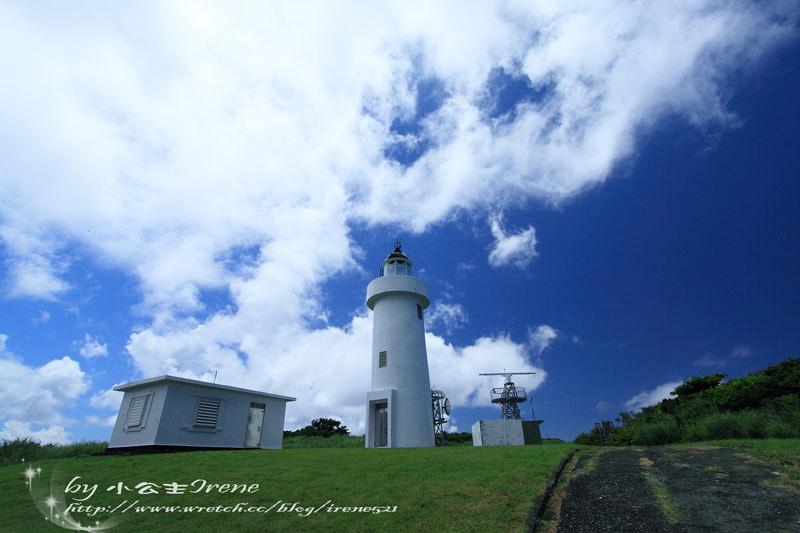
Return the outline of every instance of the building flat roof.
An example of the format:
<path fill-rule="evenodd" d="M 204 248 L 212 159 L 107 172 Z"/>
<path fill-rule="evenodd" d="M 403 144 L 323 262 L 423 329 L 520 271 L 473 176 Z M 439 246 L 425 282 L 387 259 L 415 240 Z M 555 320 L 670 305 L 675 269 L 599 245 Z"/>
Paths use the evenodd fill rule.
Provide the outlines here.
<path fill-rule="evenodd" d="M 296 398 L 275 394 L 236 387 L 212 383 L 174 376 L 164 375 L 159 377 L 149 378 L 115 386 L 112 390 L 119 391 L 125 391 L 144 386 L 154 385 L 163 382 L 173 382 L 189 384 L 213 389 L 235 391 L 278 399 L 289 401 L 296 401 Z"/>

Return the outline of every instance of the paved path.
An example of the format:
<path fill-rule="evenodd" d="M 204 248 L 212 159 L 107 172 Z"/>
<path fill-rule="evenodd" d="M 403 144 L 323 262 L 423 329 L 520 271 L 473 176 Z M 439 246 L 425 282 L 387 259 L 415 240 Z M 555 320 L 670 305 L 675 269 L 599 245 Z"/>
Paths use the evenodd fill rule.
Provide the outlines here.
<path fill-rule="evenodd" d="M 750 532 L 800 532 L 800 493 L 795 485 L 788 488 L 767 484 L 781 481 L 780 468 L 738 454 L 731 448 L 652 447 L 640 449 L 612 449 L 593 458 L 584 454 L 578 461 L 561 508 L 558 532 Z"/>

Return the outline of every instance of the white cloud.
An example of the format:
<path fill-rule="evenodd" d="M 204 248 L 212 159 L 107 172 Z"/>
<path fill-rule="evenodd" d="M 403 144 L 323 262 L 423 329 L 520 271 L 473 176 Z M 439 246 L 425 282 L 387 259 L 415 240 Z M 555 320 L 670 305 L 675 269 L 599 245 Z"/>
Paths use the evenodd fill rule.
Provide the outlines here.
<path fill-rule="evenodd" d="M 31 430 L 31 423 L 15 420 L 6 420 L 3 428 L 0 432 L 0 440 L 14 440 L 18 438 L 28 438 L 39 442 L 42 444 L 52 444 L 62 445 L 70 443 L 70 438 L 68 433 L 62 425 L 50 425 L 37 430 Z"/>
<path fill-rule="evenodd" d="M 505 369 L 511 372 L 536 372 L 536 375 L 524 375 L 514 376 L 514 381 L 517 386 L 525 387 L 530 394 L 534 391 L 546 380 L 547 373 L 543 369 L 530 364 L 524 344 L 517 344 L 506 336 L 478 338 L 473 345 L 459 348 L 446 343 L 441 337 L 428 333 L 426 335 L 431 383 L 447 395 L 455 407 L 462 406 L 491 406 L 490 388 L 502 386 L 502 377 L 479 376 L 480 373 L 501 372 Z"/>
<path fill-rule="evenodd" d="M 625 403 L 625 407 L 630 411 L 636 411 L 644 407 L 656 404 L 672 396 L 672 391 L 677 387 L 683 383 L 683 381 L 675 381 L 663 384 L 649 391 L 644 391 L 636 395 Z"/>
<path fill-rule="evenodd" d="M 107 427 L 114 427 L 117 417 L 116 413 L 107 417 L 103 418 L 93 415 L 87 416 L 85 420 L 87 425 Z"/>
<path fill-rule="evenodd" d="M 537 242 L 535 234 L 535 229 L 531 226 L 526 229 L 514 234 L 507 234 L 501 226 L 501 219 L 498 215 L 491 218 L 491 231 L 495 241 L 488 258 L 489 264 L 495 267 L 505 266 L 511 264 L 519 268 L 525 268 L 538 253 L 535 248 Z"/>
<path fill-rule="evenodd" d="M 468 321 L 468 317 L 462 306 L 456 303 L 445 303 L 435 302 L 427 312 L 425 317 L 426 327 L 434 331 L 440 325 L 449 335 L 454 330 L 463 327 Z"/>
<path fill-rule="evenodd" d="M 0 355 L 4 355 L 5 349 L 5 345 L 8 338 L 8 336 L 4 334 L 0 334 Z"/>
<path fill-rule="evenodd" d="M 89 379 L 77 362 L 67 356 L 60 359 L 55 359 L 38 368 L 33 368 L 15 360 L 0 359 L 0 418 L 23 420 L 29 423 L 44 424 L 62 424 L 66 423 L 59 410 L 72 403 L 89 388 Z"/>
<path fill-rule="evenodd" d="M 753 354 L 752 347 L 745 345 L 736 345 L 732 350 L 730 354 L 730 358 L 741 358 L 748 357 Z"/>
<path fill-rule="evenodd" d="M 108 408 L 118 410 L 123 399 L 124 393 L 119 391 L 114 391 L 112 386 L 111 389 L 93 394 L 89 399 L 89 405 L 96 408 Z M 113 386 L 116 386 L 122 383 L 120 383 Z"/>
<path fill-rule="evenodd" d="M 484 208 L 534 197 L 555 203 L 605 179 L 616 163 L 633 152 L 636 137 L 666 112 L 677 113 L 698 124 L 729 122 L 721 94 L 727 71 L 746 68 L 793 33 L 794 13 L 784 14 L 780 3 L 586 3 L 578 9 L 553 3 L 499 6 L 489 3 L 470 6 L 403 2 L 362 5 L 267 6 L 255 2 L 240 10 L 214 10 L 215 4 L 157 4 L 131 9 L 117 5 L 45 18 L 31 13 L 36 7 L 20 3 L 2 7 L 0 63 L 15 82 L 0 89 L 4 115 L 0 137 L 7 149 L 0 168 L 3 194 L 1 235 L 9 255 L 12 294 L 53 299 L 70 287 L 62 277 L 72 259 L 61 253 L 66 245 L 78 244 L 93 257 L 137 276 L 152 314 L 199 309 L 198 291 L 207 287 L 231 287 L 267 266 L 288 277 L 287 291 L 301 290 L 353 264 L 348 221 L 397 222 L 420 230 L 461 208 Z M 433 147 L 408 169 L 384 157 L 395 119 L 413 115 L 419 77 L 438 78 L 450 98 L 423 120 L 421 136 Z M 494 123 L 480 107 L 491 70 L 498 67 L 552 89 L 545 102 L 519 104 L 512 123 Z M 492 258 L 499 264 L 522 264 L 533 256 L 534 228 L 508 237 L 497 224 L 500 245 Z M 326 240 L 334 244 L 324 269 L 307 261 Z M 227 260 L 248 248 L 257 251 L 250 265 Z"/>
<path fill-rule="evenodd" d="M 39 315 L 35 320 L 34 318 L 34 322 L 40 324 L 44 324 L 48 322 L 50 318 L 51 315 L 46 311 L 42 310 L 39 311 Z"/>
<path fill-rule="evenodd" d="M 536 353 L 540 355 L 558 336 L 558 331 L 548 325 L 542 324 L 535 329 L 529 328 L 528 333 L 528 341 Z"/>
<path fill-rule="evenodd" d="M 108 355 L 107 345 L 98 341 L 99 340 L 92 338 L 87 332 L 83 340 L 84 341 L 76 342 L 75 346 L 79 347 L 79 354 L 88 359 L 95 357 Z"/>

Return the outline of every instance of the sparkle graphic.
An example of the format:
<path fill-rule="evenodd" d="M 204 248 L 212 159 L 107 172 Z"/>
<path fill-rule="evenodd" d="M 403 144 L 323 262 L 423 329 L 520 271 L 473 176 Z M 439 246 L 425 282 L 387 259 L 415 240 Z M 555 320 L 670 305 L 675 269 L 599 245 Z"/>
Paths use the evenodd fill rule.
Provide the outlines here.
<path fill-rule="evenodd" d="M 48 507 L 50 514 L 49 520 L 52 520 L 53 513 L 53 509 L 56 505 L 57 501 L 56 500 L 52 495 L 52 492 L 51 494 L 45 501 L 45 503 Z M 48 520 L 47 516 L 45 519 Z"/>
<path fill-rule="evenodd" d="M 109 530 L 118 524 L 118 517 L 112 517 L 102 522 L 96 519 L 93 526 L 91 523 L 85 525 L 75 519 L 71 515 L 64 497 L 66 485 L 57 472 L 53 472 L 50 477 L 49 494 L 46 488 L 35 482 L 42 472 L 40 467 L 34 468 L 30 464 L 23 474 L 34 504 L 42 514 L 45 521 L 59 526 L 65 529 L 76 531 L 98 531 Z"/>

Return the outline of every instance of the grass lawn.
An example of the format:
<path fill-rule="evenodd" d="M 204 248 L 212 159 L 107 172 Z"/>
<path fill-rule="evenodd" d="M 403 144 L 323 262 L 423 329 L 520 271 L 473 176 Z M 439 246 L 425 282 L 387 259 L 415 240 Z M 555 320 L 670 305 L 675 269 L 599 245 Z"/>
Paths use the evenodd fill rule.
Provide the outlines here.
<path fill-rule="evenodd" d="M 199 452 L 129 456 L 78 457 L 37 461 L 31 466 L 42 469 L 33 479 L 31 490 L 26 486 L 24 473 L 28 463 L 0 467 L 0 497 L 3 503 L 3 523 L 15 531 L 59 531 L 44 520 L 50 509 L 42 503 L 50 493 L 51 478 L 61 480 L 52 490 L 53 496 L 69 503 L 76 494 L 64 494 L 65 484 L 78 475 L 78 482 L 98 489 L 83 503 L 112 509 L 125 502 L 115 513 L 103 512 L 91 517 L 74 510 L 71 517 L 86 525 L 116 517 L 117 525 L 112 531 L 189 531 L 230 532 L 299 530 L 306 531 L 456 531 L 523 530 L 526 515 L 561 458 L 577 446 L 570 444 L 547 444 L 540 446 L 502 447 L 454 447 L 419 449 L 328 448 Z M 247 507 L 273 508 L 268 512 L 198 512 L 136 511 L 136 507 L 232 507 L 241 502 Z M 203 483 L 194 480 L 204 480 L 209 484 L 258 484 L 258 488 L 250 493 L 193 492 Z M 282 503 L 322 509 L 306 516 L 296 510 L 279 512 Z M 158 494 L 138 494 L 134 487 L 143 482 L 157 483 Z M 395 512 L 345 512 L 344 507 L 388 507 Z M 167 494 L 164 483 L 188 484 L 183 494 Z M 137 504 L 125 513 L 120 511 L 138 500 Z"/>

